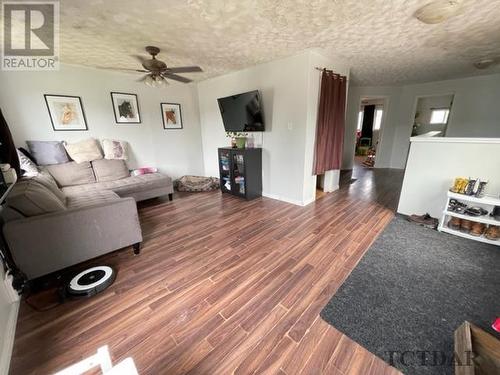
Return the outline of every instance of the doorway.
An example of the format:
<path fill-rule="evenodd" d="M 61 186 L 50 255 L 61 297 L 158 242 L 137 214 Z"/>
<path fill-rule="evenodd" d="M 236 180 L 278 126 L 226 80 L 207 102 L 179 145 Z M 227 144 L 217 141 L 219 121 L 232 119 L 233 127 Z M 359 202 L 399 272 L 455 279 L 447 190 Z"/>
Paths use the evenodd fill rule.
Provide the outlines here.
<path fill-rule="evenodd" d="M 386 118 L 387 104 L 387 98 L 383 97 L 362 97 L 360 103 L 357 121 L 355 154 L 354 157 L 354 164 L 359 165 L 365 168 L 373 168 L 375 165 L 377 153 L 382 136 L 383 124 Z"/>

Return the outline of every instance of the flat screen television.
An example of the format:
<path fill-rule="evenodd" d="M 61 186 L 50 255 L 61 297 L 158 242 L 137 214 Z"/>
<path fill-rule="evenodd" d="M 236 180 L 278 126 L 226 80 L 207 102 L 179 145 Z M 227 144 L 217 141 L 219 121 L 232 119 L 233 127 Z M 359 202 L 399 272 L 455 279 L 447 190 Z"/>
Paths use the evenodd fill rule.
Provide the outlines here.
<path fill-rule="evenodd" d="M 262 102 L 259 92 L 257 90 L 217 99 L 218 102 L 225 130 L 229 132 L 242 132 L 263 131 L 265 130 L 264 121 L 264 117 L 262 109 Z"/>

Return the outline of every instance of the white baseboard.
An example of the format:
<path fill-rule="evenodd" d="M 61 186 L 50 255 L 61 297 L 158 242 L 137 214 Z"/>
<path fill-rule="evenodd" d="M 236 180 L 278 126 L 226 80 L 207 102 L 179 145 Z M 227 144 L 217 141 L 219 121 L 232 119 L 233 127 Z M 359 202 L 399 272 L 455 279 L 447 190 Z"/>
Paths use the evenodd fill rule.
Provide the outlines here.
<path fill-rule="evenodd" d="M 327 191 L 326 190 L 324 191 L 328 193 L 333 192 L 335 192 L 333 191 L 339 190 L 339 185 L 337 185 L 339 184 L 335 185 L 332 189 Z"/>
<path fill-rule="evenodd" d="M 300 206 L 304 206 L 305 205 L 303 201 L 302 201 L 291 199 L 273 194 L 271 194 L 263 192 L 262 195 L 265 197 L 273 199 L 278 200 Z"/>
<path fill-rule="evenodd" d="M 12 353 L 14 342 L 17 320 L 19 308 L 19 302 L 15 302 L 10 305 L 10 310 L 6 326 L 4 332 L 2 345 L 0 355 L 0 375 L 4 375 L 8 374 Z"/>

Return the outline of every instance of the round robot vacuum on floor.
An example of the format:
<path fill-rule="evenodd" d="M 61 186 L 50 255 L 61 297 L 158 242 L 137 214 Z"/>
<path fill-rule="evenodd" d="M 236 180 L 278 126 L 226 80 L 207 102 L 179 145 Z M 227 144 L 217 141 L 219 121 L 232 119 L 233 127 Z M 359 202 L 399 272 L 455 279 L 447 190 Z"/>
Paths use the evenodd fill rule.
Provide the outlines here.
<path fill-rule="evenodd" d="M 98 266 L 87 269 L 81 272 L 71 279 L 70 283 L 67 286 L 67 292 L 70 296 L 77 297 L 90 297 L 104 290 L 114 282 L 116 275 L 114 270 L 108 266 Z"/>

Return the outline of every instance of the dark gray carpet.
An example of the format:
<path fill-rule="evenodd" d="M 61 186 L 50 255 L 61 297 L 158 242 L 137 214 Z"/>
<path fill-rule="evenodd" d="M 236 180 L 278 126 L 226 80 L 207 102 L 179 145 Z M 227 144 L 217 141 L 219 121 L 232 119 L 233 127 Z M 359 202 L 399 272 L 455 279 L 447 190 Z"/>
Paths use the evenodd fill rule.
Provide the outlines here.
<path fill-rule="evenodd" d="M 371 247 L 345 282 L 321 312 L 321 318 L 370 351 L 407 374 L 453 374 L 452 359 L 454 330 L 467 319 L 495 336 L 500 336 L 490 328 L 495 317 L 500 315 L 500 247 L 489 245 L 424 228 L 396 216 Z M 447 364 L 441 365 L 445 357 Z M 420 353 L 427 350 L 432 353 Z"/>

